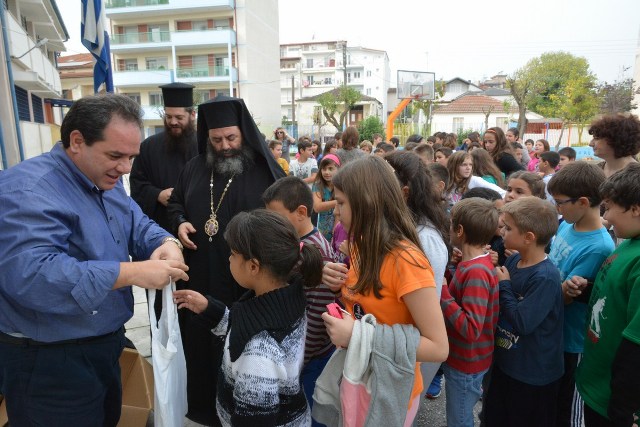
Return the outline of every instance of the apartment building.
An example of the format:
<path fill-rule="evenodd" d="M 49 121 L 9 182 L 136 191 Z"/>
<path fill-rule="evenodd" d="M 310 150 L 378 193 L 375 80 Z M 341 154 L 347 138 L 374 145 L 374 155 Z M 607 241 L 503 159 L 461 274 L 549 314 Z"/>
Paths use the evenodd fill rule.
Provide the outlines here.
<path fill-rule="evenodd" d="M 106 16 L 110 20 L 111 48 L 114 70 L 113 79 L 117 92 L 126 94 L 141 104 L 144 110 L 145 135 L 151 135 L 162 129 L 162 93 L 158 86 L 173 82 L 195 84 L 194 103 L 203 102 L 220 94 L 236 96 L 244 99 L 255 120 L 261 127 L 270 128 L 279 124 L 278 1 L 272 0 L 106 0 Z"/>
<path fill-rule="evenodd" d="M 390 76 L 389 58 L 385 51 L 349 45 L 348 41 L 338 40 L 339 41 L 312 42 L 280 45 L 280 85 L 281 115 L 283 121 L 289 122 L 293 119 L 294 105 L 296 110 L 296 122 L 300 131 L 307 134 L 314 123 L 314 110 L 307 108 L 300 110 L 295 102 L 300 99 L 305 101 L 342 86 L 346 78 L 346 84 L 362 93 L 366 97 L 366 101 L 356 107 L 350 114 L 350 123 L 356 123 L 370 115 L 377 115 L 384 121 L 387 116 L 387 92 L 389 88 Z M 367 105 L 378 105 L 374 108 L 368 108 Z M 371 104 L 371 98 L 379 102 Z M 326 132 L 336 132 L 333 128 Z"/>
<path fill-rule="evenodd" d="M 25 159 L 36 156 L 51 149 L 53 143 L 59 139 L 60 111 L 53 107 L 55 100 L 61 96 L 61 82 L 55 65 L 57 53 L 66 50 L 63 43 L 69 37 L 55 1 L 51 0 L 26 1 L 22 0 L 3 0 L 0 9 L 2 21 L 2 31 L 0 35 L 0 97 L 3 101 L 3 107 L 0 111 L 0 155 L 2 159 L 2 168 L 7 168 Z"/>

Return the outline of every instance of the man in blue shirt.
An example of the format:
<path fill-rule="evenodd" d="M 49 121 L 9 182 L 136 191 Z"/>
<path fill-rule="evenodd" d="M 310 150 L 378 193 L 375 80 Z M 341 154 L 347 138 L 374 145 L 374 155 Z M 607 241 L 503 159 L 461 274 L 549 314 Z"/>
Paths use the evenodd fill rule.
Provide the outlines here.
<path fill-rule="evenodd" d="M 108 94 L 104 96 L 91 96 L 76 101 L 64 119 L 61 129 L 61 140 L 50 152 L 23 162 L 0 174 L 0 245 L 3 249 L 0 265 L 0 392 L 4 394 L 11 425 L 36 425 L 115 426 L 120 418 L 121 394 L 119 358 L 124 342 L 123 325 L 133 314 L 132 285 L 153 289 L 162 289 L 171 277 L 176 280 L 188 280 L 179 242 L 146 216 L 125 192 L 120 177 L 130 171 L 132 159 L 138 154 L 140 145 L 141 111 L 138 104 L 123 95 Z"/>

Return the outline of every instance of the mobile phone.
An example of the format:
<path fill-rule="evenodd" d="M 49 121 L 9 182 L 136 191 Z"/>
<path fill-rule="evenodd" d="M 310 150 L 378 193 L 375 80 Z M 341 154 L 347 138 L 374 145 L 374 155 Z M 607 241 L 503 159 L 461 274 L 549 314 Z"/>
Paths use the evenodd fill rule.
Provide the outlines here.
<path fill-rule="evenodd" d="M 337 318 L 342 319 L 343 317 L 340 306 L 336 303 L 335 302 L 326 305 L 327 311 L 330 315 Z"/>

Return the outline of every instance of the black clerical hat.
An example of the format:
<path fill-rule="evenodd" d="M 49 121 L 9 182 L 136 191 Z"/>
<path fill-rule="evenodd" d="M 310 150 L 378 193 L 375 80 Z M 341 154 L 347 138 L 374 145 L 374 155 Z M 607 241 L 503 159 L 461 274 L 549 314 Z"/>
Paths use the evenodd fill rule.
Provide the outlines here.
<path fill-rule="evenodd" d="M 208 102 L 200 105 L 198 111 L 198 116 L 202 115 L 205 120 L 207 129 L 214 129 L 235 126 L 240 126 L 241 121 L 241 117 L 243 113 L 243 104 L 238 99 L 227 97 L 217 97 L 214 102 Z"/>
<path fill-rule="evenodd" d="M 193 90 L 194 86 L 188 84 L 176 82 L 160 86 L 162 90 L 164 105 L 166 107 L 182 107 L 186 108 L 193 107 Z"/>

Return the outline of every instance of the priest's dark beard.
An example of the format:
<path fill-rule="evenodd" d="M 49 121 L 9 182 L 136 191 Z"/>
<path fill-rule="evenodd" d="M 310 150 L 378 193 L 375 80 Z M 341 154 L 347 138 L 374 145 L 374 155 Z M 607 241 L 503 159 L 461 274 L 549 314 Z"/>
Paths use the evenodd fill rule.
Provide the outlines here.
<path fill-rule="evenodd" d="M 171 154 L 177 154 L 185 157 L 189 149 L 189 142 L 193 140 L 193 136 L 195 133 L 195 129 L 193 120 L 189 120 L 188 126 L 182 128 L 182 132 L 180 136 L 174 136 L 171 131 L 171 127 L 164 123 L 167 152 Z"/>
<path fill-rule="evenodd" d="M 247 145 L 243 144 L 242 149 L 232 149 L 228 151 L 233 154 L 230 158 L 217 153 L 210 144 L 207 144 L 207 152 L 206 163 L 208 168 L 213 168 L 214 172 L 224 176 L 239 175 L 249 168 L 254 165 L 255 151 Z"/>

